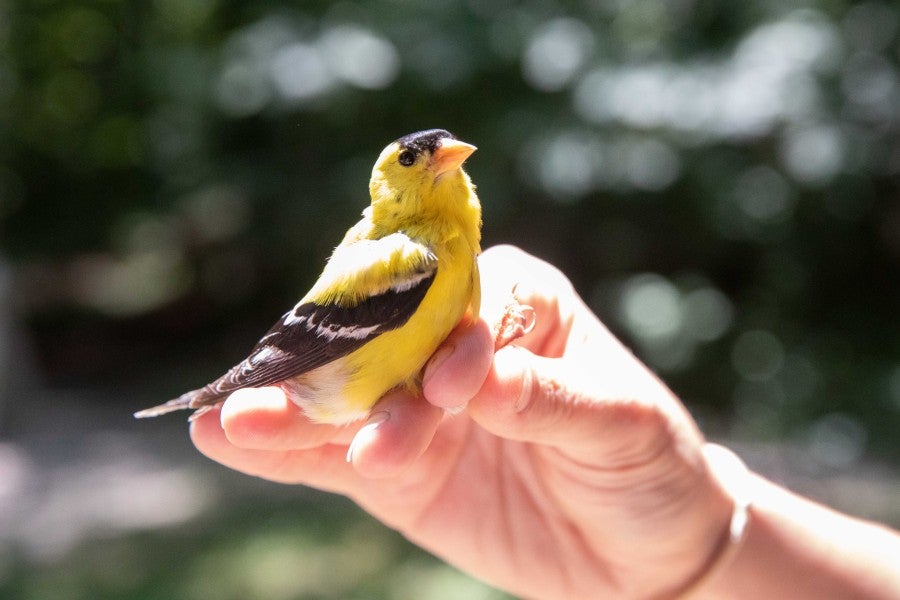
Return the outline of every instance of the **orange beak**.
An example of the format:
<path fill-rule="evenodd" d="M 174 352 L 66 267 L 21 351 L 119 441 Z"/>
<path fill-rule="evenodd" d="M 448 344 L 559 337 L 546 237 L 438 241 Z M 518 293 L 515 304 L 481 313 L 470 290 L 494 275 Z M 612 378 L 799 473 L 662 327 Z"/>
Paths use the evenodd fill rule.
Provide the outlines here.
<path fill-rule="evenodd" d="M 445 138 L 440 141 L 440 146 L 434 150 L 431 160 L 431 168 L 437 176 L 450 171 L 459 168 L 463 163 L 477 148 L 473 145 L 454 139 Z"/>

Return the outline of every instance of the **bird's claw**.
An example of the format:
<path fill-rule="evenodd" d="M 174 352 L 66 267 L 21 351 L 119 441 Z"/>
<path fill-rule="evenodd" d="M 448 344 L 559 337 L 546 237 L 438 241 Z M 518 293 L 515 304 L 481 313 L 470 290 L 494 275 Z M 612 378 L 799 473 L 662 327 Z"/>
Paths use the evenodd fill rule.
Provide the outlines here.
<path fill-rule="evenodd" d="M 502 316 L 494 326 L 494 343 L 495 351 L 506 346 L 530 332 L 534 327 L 536 319 L 533 307 L 519 303 L 514 297 L 504 308 Z"/>

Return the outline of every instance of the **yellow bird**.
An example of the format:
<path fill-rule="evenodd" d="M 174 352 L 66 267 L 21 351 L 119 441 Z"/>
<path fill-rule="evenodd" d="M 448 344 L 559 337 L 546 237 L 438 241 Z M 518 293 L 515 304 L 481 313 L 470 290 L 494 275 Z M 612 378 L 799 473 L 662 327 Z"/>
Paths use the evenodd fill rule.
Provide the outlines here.
<path fill-rule="evenodd" d="M 312 421 L 341 424 L 363 418 L 388 390 L 400 386 L 419 391 L 422 366 L 463 317 L 477 318 L 480 301 L 480 284 L 476 259 L 480 252 L 481 207 L 473 185 L 461 164 L 477 149 L 444 130 L 436 129 L 409 134 L 386 146 L 375 163 L 369 186 L 371 203 L 334 251 L 314 287 L 261 338 L 248 357 L 213 382 L 163 404 L 135 413 L 138 418 L 156 416 L 180 409 L 201 409 L 221 403 L 229 394 L 241 388 L 279 385 Z"/>

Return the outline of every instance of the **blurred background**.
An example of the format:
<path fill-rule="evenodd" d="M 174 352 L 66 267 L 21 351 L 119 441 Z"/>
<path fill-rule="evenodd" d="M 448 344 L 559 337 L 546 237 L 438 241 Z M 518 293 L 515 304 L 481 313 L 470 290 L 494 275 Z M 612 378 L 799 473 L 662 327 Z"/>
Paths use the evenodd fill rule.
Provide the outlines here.
<path fill-rule="evenodd" d="M 199 456 L 187 440 L 183 416 L 134 423 L 130 414 L 204 383 L 244 356 L 263 331 L 310 286 L 334 245 L 364 207 L 370 166 L 385 143 L 414 130 L 441 126 L 480 147 L 467 165 L 484 203 L 484 245 L 512 242 L 562 267 L 599 316 L 683 397 L 710 436 L 735 446 L 755 469 L 847 512 L 900 524 L 900 136 L 900 8 L 892 1 L 798 0 L 779 1 L 487 0 L 324 2 L 193 0 L 36 0 L 0 4 L 0 597 L 31 599 L 126 598 L 312 599 L 317 598 L 506 598 L 417 550 L 342 499 L 233 474 Z"/>

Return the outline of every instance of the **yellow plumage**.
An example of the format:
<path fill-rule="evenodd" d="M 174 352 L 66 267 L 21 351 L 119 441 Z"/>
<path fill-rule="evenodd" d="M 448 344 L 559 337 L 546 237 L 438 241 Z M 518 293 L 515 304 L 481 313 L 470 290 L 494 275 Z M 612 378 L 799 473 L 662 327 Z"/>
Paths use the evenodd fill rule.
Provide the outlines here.
<path fill-rule="evenodd" d="M 363 212 L 363 219 L 351 228 L 333 254 L 315 285 L 259 342 L 248 357 L 214 382 L 162 405 L 135 414 L 140 417 L 153 416 L 182 408 L 198 408 L 218 404 L 235 389 L 278 384 L 313 421 L 343 424 L 363 417 L 384 393 L 398 385 L 418 390 L 422 367 L 441 342 L 464 316 L 478 317 L 480 294 L 476 257 L 480 252 L 481 208 L 470 179 L 460 165 L 476 149 L 442 130 L 430 130 L 405 136 L 385 147 L 375 164 L 370 182 L 371 205 Z"/>

